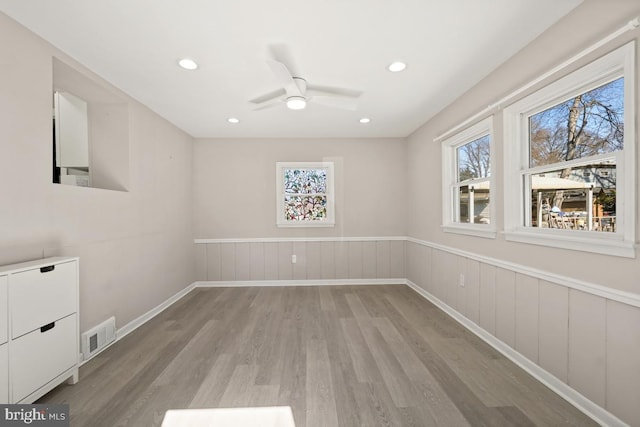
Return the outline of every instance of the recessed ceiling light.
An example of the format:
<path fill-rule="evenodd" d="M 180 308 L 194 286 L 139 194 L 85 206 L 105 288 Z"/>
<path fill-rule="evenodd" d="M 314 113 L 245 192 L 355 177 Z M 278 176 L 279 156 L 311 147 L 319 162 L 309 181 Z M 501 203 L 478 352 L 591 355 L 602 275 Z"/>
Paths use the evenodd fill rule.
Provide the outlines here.
<path fill-rule="evenodd" d="M 398 61 L 392 63 L 388 66 L 388 70 L 392 72 L 399 72 L 405 70 L 407 66 L 406 63 Z"/>
<path fill-rule="evenodd" d="M 360 119 L 359 122 L 363 124 L 367 124 L 371 122 L 371 119 L 366 117 L 364 117 Z"/>
<path fill-rule="evenodd" d="M 188 58 L 183 58 L 178 61 L 179 66 L 187 70 L 195 70 L 198 68 L 198 64 L 193 60 Z"/>
<path fill-rule="evenodd" d="M 232 124 L 236 124 L 239 123 L 240 120 L 239 119 L 234 117 L 231 117 L 227 119 L 228 122 Z"/>
<path fill-rule="evenodd" d="M 296 110 L 300 110 L 305 108 L 306 106 L 306 100 L 304 97 L 300 96 L 292 96 L 288 98 L 287 99 L 286 104 L 289 109 Z"/>

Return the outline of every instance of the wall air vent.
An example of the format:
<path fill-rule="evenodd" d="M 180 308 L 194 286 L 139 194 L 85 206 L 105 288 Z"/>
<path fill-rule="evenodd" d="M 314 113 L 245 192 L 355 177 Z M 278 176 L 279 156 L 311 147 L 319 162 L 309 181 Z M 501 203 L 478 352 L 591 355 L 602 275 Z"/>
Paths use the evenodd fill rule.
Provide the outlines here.
<path fill-rule="evenodd" d="M 82 334 L 82 356 L 85 361 L 89 359 L 99 352 L 109 344 L 115 340 L 115 317 L 111 317 L 97 326 Z"/>

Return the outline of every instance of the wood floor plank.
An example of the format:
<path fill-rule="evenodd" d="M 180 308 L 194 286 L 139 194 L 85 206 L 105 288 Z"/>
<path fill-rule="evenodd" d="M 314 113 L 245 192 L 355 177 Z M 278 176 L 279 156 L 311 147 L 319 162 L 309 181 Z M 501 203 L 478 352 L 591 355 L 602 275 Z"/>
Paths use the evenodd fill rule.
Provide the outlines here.
<path fill-rule="evenodd" d="M 348 292 L 348 287 L 337 286 L 335 287 L 331 287 L 331 293 L 333 297 L 334 303 L 336 307 L 336 313 L 339 318 L 353 318 L 354 316 L 351 310 L 345 297 L 345 293 Z"/>
<path fill-rule="evenodd" d="M 286 319 L 283 323 L 283 330 L 285 338 L 285 346 L 288 350 L 284 354 L 283 368 L 280 380 L 280 388 L 278 400 L 278 405 L 290 406 L 292 410 L 297 427 L 304 427 L 306 422 L 306 345 L 302 337 L 302 328 L 299 327 L 294 320 Z"/>
<path fill-rule="evenodd" d="M 250 390 L 249 407 L 265 407 L 278 406 L 279 393 L 280 389 L 279 385 L 254 385 Z"/>
<path fill-rule="evenodd" d="M 417 405 L 418 403 L 415 398 L 416 392 L 409 378 L 404 372 L 400 364 L 393 354 L 388 344 L 377 329 L 372 325 L 360 325 L 363 330 L 363 335 L 368 345 L 385 384 L 396 407 L 400 408 L 404 408 Z"/>
<path fill-rule="evenodd" d="M 513 383 L 513 390 L 517 392 L 512 392 L 511 399 L 514 405 L 536 425 L 561 424 L 567 426 L 598 426 L 598 424 L 581 412 L 577 412 L 573 406 L 563 399 L 556 400 L 553 405 L 548 404 L 547 397 L 550 391 L 545 385 L 534 379 L 509 360 L 503 359 L 494 360 L 494 369 Z"/>
<path fill-rule="evenodd" d="M 366 384 L 359 384 L 356 388 L 356 396 L 363 420 L 363 426 L 401 426 L 402 413 L 394 404 L 390 394 L 384 383 L 368 383 Z"/>
<path fill-rule="evenodd" d="M 501 375 L 497 375 L 490 367 L 494 360 L 487 360 L 471 346 L 462 339 L 450 338 L 445 338 L 438 341 L 437 352 L 447 364 L 465 384 L 486 406 L 493 407 L 508 406 L 512 405 L 512 398 L 515 388 Z"/>
<path fill-rule="evenodd" d="M 334 313 L 326 312 L 323 323 L 325 330 L 325 336 L 330 337 L 327 343 L 327 352 L 331 362 L 330 367 L 339 425 L 344 426 L 353 426 L 368 425 L 363 422 L 362 411 L 358 404 L 354 388 L 354 384 L 358 384 L 357 375 L 350 355 L 346 337 L 342 328 L 341 320 L 336 317 Z"/>
<path fill-rule="evenodd" d="M 209 371 L 202 381 L 192 400 L 189 405 L 189 408 L 208 408 L 218 406 L 224 392 L 230 382 L 234 367 L 236 362 L 231 354 L 222 354 L 217 358 Z"/>
<path fill-rule="evenodd" d="M 321 308 L 323 311 L 336 312 L 336 305 L 332 295 L 331 288 L 327 287 L 323 287 L 319 289 L 320 299 Z"/>
<path fill-rule="evenodd" d="M 417 412 L 422 414 L 422 418 L 433 420 L 428 424 L 443 426 L 464 426 L 469 424 L 451 401 L 427 368 L 419 359 L 386 317 L 373 320 L 375 324 L 389 345 L 417 392 L 416 396 L 421 396 Z"/>
<path fill-rule="evenodd" d="M 341 319 L 342 328 L 346 338 L 349 352 L 357 378 L 360 383 L 370 383 L 383 382 L 382 376 L 370 351 L 369 347 L 364 338 L 359 323 L 354 319 Z"/>
<path fill-rule="evenodd" d="M 591 426 L 595 423 L 459 325 L 445 314 L 405 285 L 380 286 L 282 287 L 262 288 L 198 288 L 81 367 L 79 384 L 59 386 L 41 399 L 38 403 L 69 403 L 73 427 L 160 426 L 166 409 L 213 408 L 235 406 L 291 406 L 297 427 L 321 425 L 345 427 L 362 426 L 547 426 L 552 425 Z"/>
<path fill-rule="evenodd" d="M 258 369 L 257 365 L 251 365 L 241 364 L 236 366 L 230 380 L 220 400 L 219 405 L 221 407 L 245 407 L 249 406 L 249 401 L 251 397 L 250 391 L 253 385 Z"/>
<path fill-rule="evenodd" d="M 331 363 L 328 354 L 326 343 L 322 340 L 311 339 L 307 341 L 307 352 L 306 350 L 307 362 L 306 393 L 307 404 L 306 421 L 306 427 L 324 426 L 329 425 L 334 426 L 338 426 L 338 419 L 330 367 Z"/>

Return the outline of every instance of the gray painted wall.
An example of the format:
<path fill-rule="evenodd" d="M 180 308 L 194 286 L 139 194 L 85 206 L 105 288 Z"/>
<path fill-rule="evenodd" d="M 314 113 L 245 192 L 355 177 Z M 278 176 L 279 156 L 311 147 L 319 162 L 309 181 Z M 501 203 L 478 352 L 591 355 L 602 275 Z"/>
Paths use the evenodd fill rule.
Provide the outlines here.
<path fill-rule="evenodd" d="M 635 1 L 602 2 L 587 0 L 585 2 L 463 96 L 425 124 L 408 138 L 408 236 L 435 246 L 430 247 L 410 242 L 407 246 L 407 277 L 461 315 L 596 403 L 631 425 L 640 425 L 640 307 L 640 258 L 631 259 L 508 242 L 499 231 L 495 240 L 446 233 L 441 230 L 441 210 L 432 206 L 441 196 L 440 186 L 425 192 L 423 182 L 442 182 L 441 145 L 435 138 L 601 39 L 640 14 L 640 4 Z M 502 112 L 498 107 L 494 113 L 494 133 L 493 146 L 496 162 L 491 168 L 497 182 L 491 198 L 498 214 L 492 219 L 500 232 L 504 224 L 504 205 L 502 197 L 503 157 Z M 631 40 L 640 39 L 640 30 L 636 29 L 623 35 L 538 86 L 542 86 Z M 598 289 L 632 297 L 630 304 L 597 294 Z M 549 281 L 524 273 L 529 269 L 535 269 L 555 277 L 571 278 Z M 569 286 L 574 281 L 588 283 L 589 291 Z M 473 256 L 498 260 L 498 264 L 478 261 Z M 459 286 L 460 274 L 465 274 L 466 287 Z M 640 108 L 636 107 L 636 127 L 640 120 Z M 459 255 L 457 250 L 472 256 Z"/>
<path fill-rule="evenodd" d="M 224 238 L 396 236 L 405 234 L 406 176 L 406 145 L 403 139 L 197 139 L 194 145 L 194 231 L 196 238 Z M 305 162 L 334 161 L 335 179 L 336 227 L 294 229 L 276 227 L 276 186 L 275 174 L 276 162 Z"/>
<path fill-rule="evenodd" d="M 50 45 L 0 13 L 0 67 L 2 71 L 0 82 L 0 256 L 0 265 L 57 255 L 80 256 L 80 328 L 83 332 L 114 314 L 121 327 L 162 302 L 196 280 L 193 240 L 191 175 L 192 163 L 192 138 L 105 82 Z M 128 105 L 128 183 L 128 191 L 124 192 L 52 184 L 52 60 L 55 56 L 104 87 Z"/>

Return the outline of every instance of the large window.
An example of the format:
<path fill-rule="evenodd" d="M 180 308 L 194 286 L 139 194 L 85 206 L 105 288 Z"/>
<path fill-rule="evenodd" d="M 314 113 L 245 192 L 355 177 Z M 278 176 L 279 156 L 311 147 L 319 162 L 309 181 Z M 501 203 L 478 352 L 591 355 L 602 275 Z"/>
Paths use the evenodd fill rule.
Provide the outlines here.
<path fill-rule="evenodd" d="M 634 256 L 635 187 L 634 168 L 634 47 L 631 43 L 607 55 L 505 109 L 505 223 L 508 239 L 623 256 Z"/>
<path fill-rule="evenodd" d="M 278 162 L 276 166 L 277 187 L 277 225 L 281 227 L 306 227 L 331 226 L 335 225 L 334 214 L 333 175 L 333 162 L 310 162 L 300 163 Z"/>
<path fill-rule="evenodd" d="M 443 142 L 443 226 L 445 231 L 488 237 L 495 237 L 495 230 L 492 224 L 493 212 L 493 206 L 491 202 L 491 158 L 492 116 L 453 136 Z"/>

